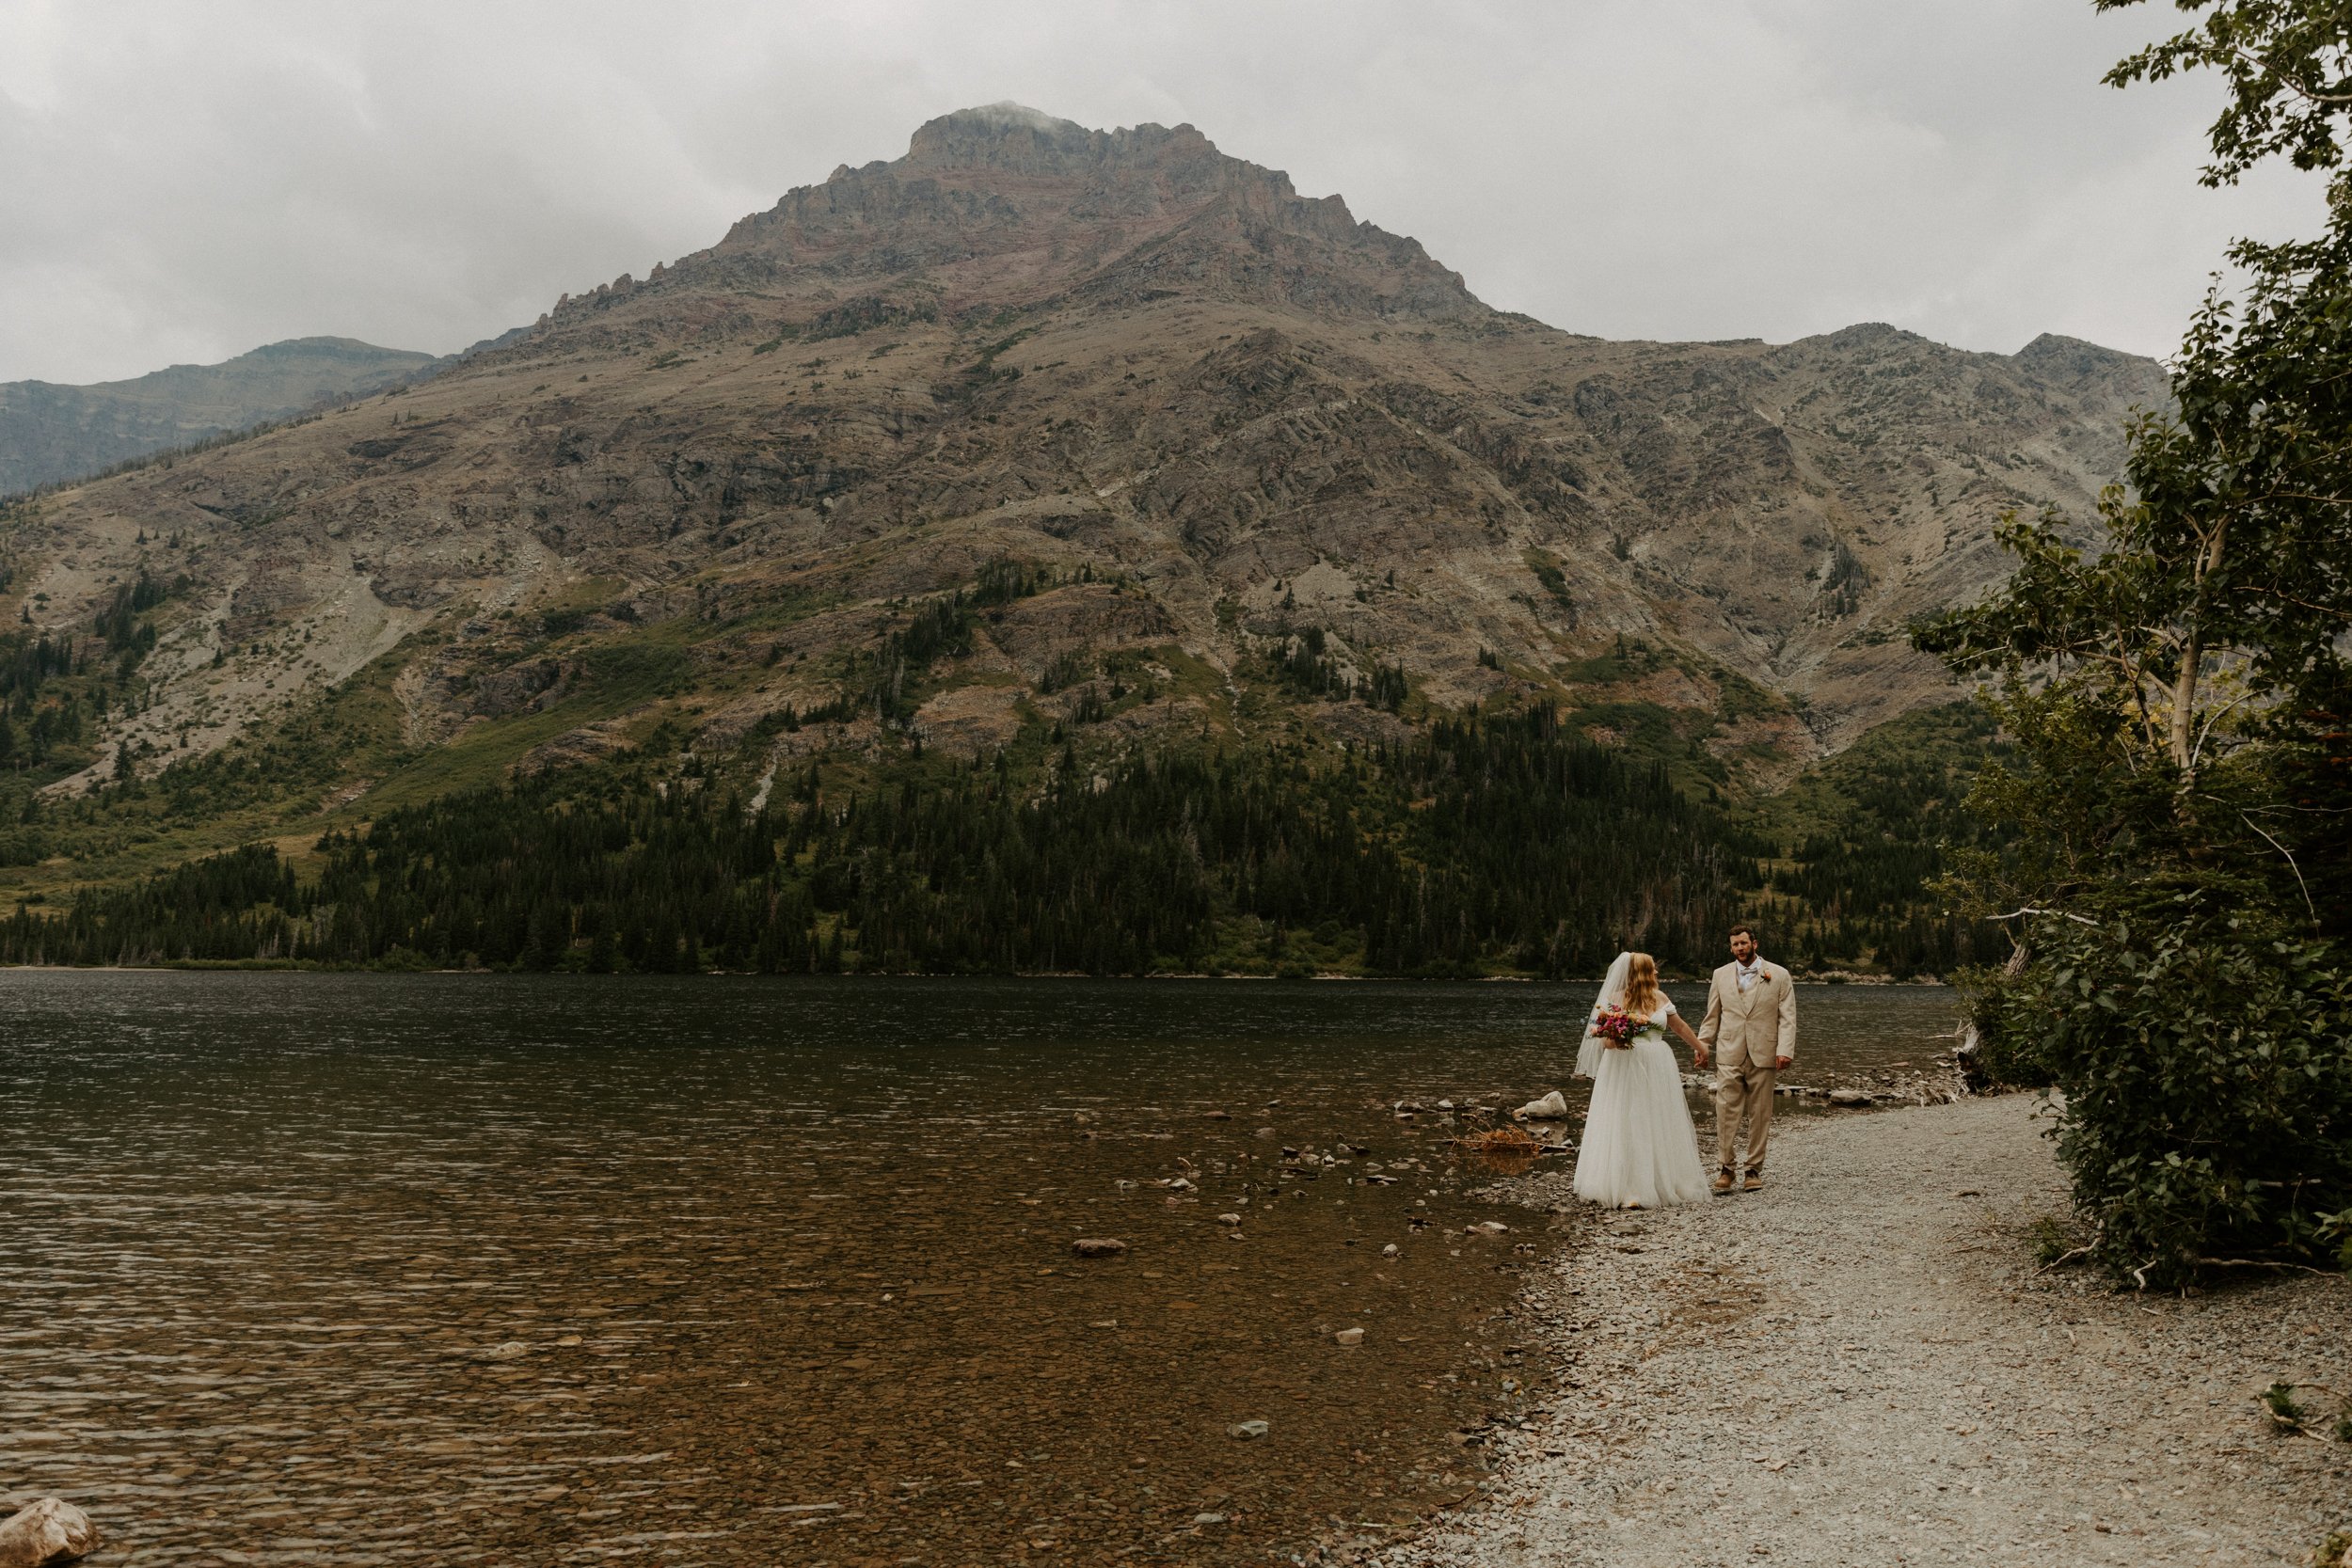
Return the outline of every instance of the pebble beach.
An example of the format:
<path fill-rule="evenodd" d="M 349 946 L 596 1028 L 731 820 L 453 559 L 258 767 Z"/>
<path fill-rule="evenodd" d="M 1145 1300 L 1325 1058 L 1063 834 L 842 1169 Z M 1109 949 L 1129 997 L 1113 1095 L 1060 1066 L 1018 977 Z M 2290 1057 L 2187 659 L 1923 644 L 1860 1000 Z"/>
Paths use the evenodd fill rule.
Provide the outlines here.
<path fill-rule="evenodd" d="M 1541 1328 L 1560 1370 L 1518 1419 L 1476 1437 L 1492 1466 L 1474 1497 L 1415 1540 L 1392 1545 L 1337 1530 L 1325 1554 L 1406 1568 L 1667 1564 L 2302 1564 L 2352 1521 L 2352 1447 L 2328 1432 L 2352 1381 L 2352 1283 L 2340 1275 L 2259 1274 L 2185 1296 L 2116 1292 L 2076 1268 L 2042 1273 L 2031 1242 L 2036 1221 L 2066 1212 L 2066 1192 L 2035 1097 L 2011 1096 L 1784 1122 L 1765 1190 L 1658 1213 L 1583 1214 L 1592 1230 L 1534 1280 L 1523 1320 Z M 2301 1396 L 2324 1416 L 2301 1434 L 2280 1429 L 2257 1396 L 2274 1382 L 2312 1386 Z M 1518 1200 L 1547 1207 L 1573 1205 L 1566 1170 L 1514 1184 Z"/>

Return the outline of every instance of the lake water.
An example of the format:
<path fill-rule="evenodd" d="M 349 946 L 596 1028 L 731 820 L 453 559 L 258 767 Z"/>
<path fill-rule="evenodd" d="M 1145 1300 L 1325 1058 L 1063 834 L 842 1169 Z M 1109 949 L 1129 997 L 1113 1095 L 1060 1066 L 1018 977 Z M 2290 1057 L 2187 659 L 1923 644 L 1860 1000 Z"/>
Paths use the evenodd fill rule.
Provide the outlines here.
<path fill-rule="evenodd" d="M 469 976 L 14 971 L 0 981 L 0 1504 L 55 1492 L 82 1504 L 138 1563 L 905 1563 L 1263 1560 L 1338 1519 L 1396 1525 L 1472 1490 L 1479 1463 L 1451 1433 L 1520 1410 L 1542 1354 L 1511 1318 L 1518 1275 L 1572 1234 L 1575 1219 L 1472 1198 L 1496 1178 L 1450 1144 L 1466 1123 L 1433 1111 L 1399 1120 L 1397 1101 L 1505 1106 L 1566 1081 L 1588 986 Z M 1947 991 L 1804 987 L 1800 1006 L 1810 1069 L 1924 1061 L 1951 1025 Z M 1117 1257 L 1075 1257 L 1078 1237 L 1123 1240 Z"/>

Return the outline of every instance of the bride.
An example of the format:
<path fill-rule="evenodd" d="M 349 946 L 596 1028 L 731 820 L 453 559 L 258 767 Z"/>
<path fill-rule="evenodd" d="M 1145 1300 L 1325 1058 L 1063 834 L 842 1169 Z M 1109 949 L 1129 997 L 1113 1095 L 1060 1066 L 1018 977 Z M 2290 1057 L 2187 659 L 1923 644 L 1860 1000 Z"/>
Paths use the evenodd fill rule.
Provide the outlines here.
<path fill-rule="evenodd" d="M 1613 963 L 1590 1019 L 1576 1070 L 1595 1081 L 1573 1184 L 1578 1196 L 1613 1208 L 1650 1208 L 1707 1201 L 1709 1193 L 1676 1056 L 1664 1035 L 1668 1027 L 1692 1048 L 1697 1068 L 1705 1069 L 1709 1053 L 1659 987 L 1655 960 L 1645 953 L 1620 953 Z M 1612 1008 L 1622 1010 L 1631 1037 L 1620 1042 L 1600 1031 Z"/>

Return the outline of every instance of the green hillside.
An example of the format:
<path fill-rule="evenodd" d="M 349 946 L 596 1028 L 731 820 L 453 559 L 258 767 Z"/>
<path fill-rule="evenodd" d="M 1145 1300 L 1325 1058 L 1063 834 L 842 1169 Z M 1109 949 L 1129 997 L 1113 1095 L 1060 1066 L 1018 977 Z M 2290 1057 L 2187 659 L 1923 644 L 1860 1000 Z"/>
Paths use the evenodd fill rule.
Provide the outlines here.
<path fill-rule="evenodd" d="M 507 779 L 516 748 L 581 717 L 557 712 L 420 757 L 401 746 L 389 680 L 358 678 L 301 717 L 214 753 L 54 806 L 34 796 L 35 768 L 0 792 L 0 849 L 21 879 L 15 916 L 0 927 L 0 961 L 59 963 L 285 962 L 671 973 L 691 970 L 1571 975 L 1595 972 L 1621 945 L 1644 947 L 1686 973 L 1711 963 L 1731 920 L 1758 921 L 1783 958 L 1807 968 L 1938 974 L 1969 958 L 1969 933 L 1926 900 L 1959 793 L 1994 739 L 1973 708 L 1910 715 L 1767 800 L 1728 804 L 1705 778 L 1703 746 L 1662 731 L 1649 754 L 1597 745 L 1549 705 L 1431 721 L 1394 743 L 1341 744 L 1304 726 L 1173 745 L 1129 745 L 1107 724 L 1032 718 L 1010 745 L 964 760 L 901 736 L 778 763 L 772 748 L 787 728 L 847 716 L 788 714 L 748 731 L 731 754 L 697 751 L 666 721 L 613 756 Z M 971 606 L 936 600 L 869 674 L 868 704 L 906 700 Z M 107 672 L 51 675 L 55 705 L 119 699 Z M 623 660 L 627 702 L 664 683 L 664 662 Z M 359 802 L 335 804 L 348 779 L 380 779 Z M 72 765 L 70 743 L 53 738 L 49 771 Z"/>

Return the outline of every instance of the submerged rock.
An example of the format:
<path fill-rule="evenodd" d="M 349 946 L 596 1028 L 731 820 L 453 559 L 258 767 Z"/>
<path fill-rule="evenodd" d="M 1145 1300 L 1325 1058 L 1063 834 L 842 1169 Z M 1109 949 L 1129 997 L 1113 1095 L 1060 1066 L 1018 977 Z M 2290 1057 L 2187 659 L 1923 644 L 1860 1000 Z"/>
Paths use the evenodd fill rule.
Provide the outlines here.
<path fill-rule="evenodd" d="M 1124 1253 L 1127 1249 L 1127 1243 L 1121 1240 L 1107 1238 L 1080 1238 L 1072 1243 L 1072 1251 L 1081 1258 L 1095 1258 L 1114 1256 Z"/>

